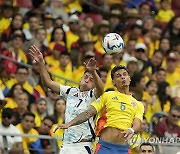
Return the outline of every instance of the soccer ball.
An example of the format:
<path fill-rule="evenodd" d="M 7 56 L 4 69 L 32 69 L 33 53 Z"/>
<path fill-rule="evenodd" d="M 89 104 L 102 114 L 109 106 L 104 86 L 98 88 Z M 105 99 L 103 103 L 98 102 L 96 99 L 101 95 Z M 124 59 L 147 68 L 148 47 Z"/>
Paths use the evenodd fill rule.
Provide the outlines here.
<path fill-rule="evenodd" d="M 106 53 L 111 54 L 113 54 L 121 52 L 124 46 L 124 42 L 122 38 L 119 34 L 115 33 L 108 33 L 104 38 L 102 42 L 102 45 Z"/>

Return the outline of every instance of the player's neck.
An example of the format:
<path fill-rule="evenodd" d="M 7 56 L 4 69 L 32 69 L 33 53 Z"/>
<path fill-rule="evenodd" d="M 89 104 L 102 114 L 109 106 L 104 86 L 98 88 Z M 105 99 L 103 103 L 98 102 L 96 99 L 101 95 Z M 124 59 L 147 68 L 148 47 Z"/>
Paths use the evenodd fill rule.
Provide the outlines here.
<path fill-rule="evenodd" d="M 130 94 L 129 89 L 129 87 L 121 87 L 116 89 L 118 90 L 118 91 L 124 94 L 130 95 L 128 94 Z"/>

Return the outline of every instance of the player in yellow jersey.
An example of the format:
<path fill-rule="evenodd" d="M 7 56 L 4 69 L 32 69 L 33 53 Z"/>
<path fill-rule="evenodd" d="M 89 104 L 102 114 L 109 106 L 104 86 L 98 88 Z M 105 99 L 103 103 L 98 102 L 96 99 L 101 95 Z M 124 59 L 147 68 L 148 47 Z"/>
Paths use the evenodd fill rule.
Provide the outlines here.
<path fill-rule="evenodd" d="M 144 109 L 143 104 L 132 97 L 129 91 L 129 86 L 131 80 L 127 70 L 124 66 L 115 66 L 111 72 L 111 77 L 114 85 L 117 89 L 117 91 L 113 91 L 105 92 L 101 97 L 91 104 L 88 110 L 80 114 L 75 118 L 68 123 L 59 125 L 57 129 L 60 128 L 66 129 L 72 126 L 81 124 L 86 121 L 91 117 L 101 112 L 106 111 L 106 115 L 107 119 L 103 129 L 101 130 L 100 135 L 100 139 L 96 147 L 95 154 L 111 154 L 109 153 L 118 154 L 128 154 L 129 147 L 128 145 L 128 141 L 132 136 L 135 132 L 139 132 L 141 128 L 141 122 L 143 117 Z"/>

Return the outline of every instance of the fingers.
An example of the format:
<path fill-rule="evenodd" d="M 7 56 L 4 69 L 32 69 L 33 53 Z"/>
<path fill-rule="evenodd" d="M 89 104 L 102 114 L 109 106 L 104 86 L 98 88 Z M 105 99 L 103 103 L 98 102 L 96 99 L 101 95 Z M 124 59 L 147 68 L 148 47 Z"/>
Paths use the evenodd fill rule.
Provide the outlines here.
<path fill-rule="evenodd" d="M 128 135 L 127 131 L 124 136 L 126 138 Z"/>
<path fill-rule="evenodd" d="M 124 137 L 127 137 L 128 133 L 125 131 L 124 131 L 120 133 L 125 134 Z"/>
<path fill-rule="evenodd" d="M 55 126 L 53 130 L 53 134 L 54 133 L 59 129 L 59 126 Z"/>
<path fill-rule="evenodd" d="M 29 50 L 35 54 L 35 53 L 39 52 L 39 49 L 34 45 L 32 45 Z"/>
<path fill-rule="evenodd" d="M 31 49 L 28 50 L 31 52 L 27 53 L 33 58 L 34 58 L 34 54 L 35 54 L 33 50 Z"/>
<path fill-rule="evenodd" d="M 54 126 L 53 133 L 54 133 L 59 129 L 67 129 L 68 128 L 66 124 L 61 124 L 59 125 L 55 127 Z"/>
<path fill-rule="evenodd" d="M 85 62 L 82 63 L 86 66 L 88 64 Z"/>

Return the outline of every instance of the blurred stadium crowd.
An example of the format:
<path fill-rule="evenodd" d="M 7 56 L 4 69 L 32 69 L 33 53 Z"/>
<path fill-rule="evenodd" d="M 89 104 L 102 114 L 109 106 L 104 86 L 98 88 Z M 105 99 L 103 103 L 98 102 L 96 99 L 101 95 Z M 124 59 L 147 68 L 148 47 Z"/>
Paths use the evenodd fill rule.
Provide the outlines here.
<path fill-rule="evenodd" d="M 145 108 L 145 112 L 142 127 L 142 131 L 137 138 L 145 140 L 152 136 L 172 138 L 180 137 L 180 31 L 180 0 L 0 0 L 0 97 L 1 103 L 7 102 L 4 108 L 1 112 L 0 125 L 0 132 L 26 133 L 33 135 L 38 135 L 38 134 L 63 137 L 63 130 L 58 130 L 56 134 L 52 133 L 52 128 L 64 122 L 64 114 L 66 106 L 66 102 L 61 97 L 45 87 L 42 82 L 37 67 L 28 54 L 29 47 L 34 44 L 40 48 L 45 60 L 47 68 L 53 80 L 66 85 L 77 86 L 85 70 L 83 63 L 88 61 L 91 57 L 95 57 L 98 62 L 98 66 L 102 79 L 105 84 L 105 91 L 115 90 L 110 75 L 111 69 L 116 65 L 125 65 L 130 73 L 131 79 L 130 90 L 135 98 L 143 103 Z M 114 32 L 118 33 L 123 37 L 125 44 L 123 51 L 117 55 L 111 55 L 105 54 L 102 44 L 103 37 L 110 32 Z M 24 139 L 22 140 L 24 153 L 34 153 L 29 148 L 43 148 L 45 153 L 51 153 L 51 147 L 49 141 L 44 139 L 39 140 L 34 138 Z M 22 142 L 20 137 L 9 137 L 9 152 L 20 149 L 21 145 L 16 143 Z M 0 136 L 0 147 L 3 151 L 3 141 Z M 132 149 L 136 151 L 137 144 L 133 144 Z M 62 146 L 62 140 L 58 140 L 58 145 Z"/>

